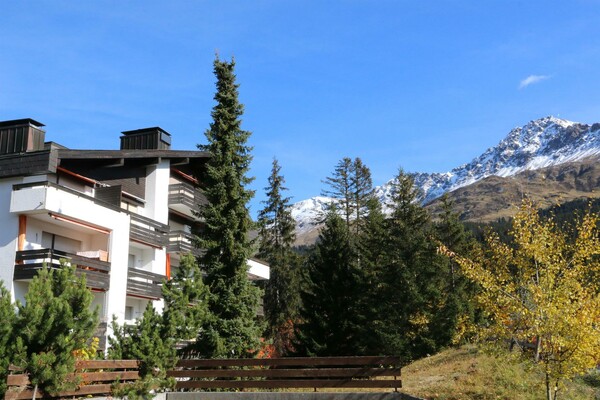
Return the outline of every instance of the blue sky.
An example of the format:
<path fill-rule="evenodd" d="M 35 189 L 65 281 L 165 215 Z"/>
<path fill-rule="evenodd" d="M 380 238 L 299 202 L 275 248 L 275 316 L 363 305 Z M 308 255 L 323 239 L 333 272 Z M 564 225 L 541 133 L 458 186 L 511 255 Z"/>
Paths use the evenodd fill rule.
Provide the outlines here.
<path fill-rule="evenodd" d="M 245 103 L 244 128 L 253 132 L 254 160 L 251 168 L 257 195 L 251 206 L 253 215 L 260 205 L 273 157 L 277 157 L 295 202 L 321 193 L 322 182 L 342 157 L 360 157 L 371 168 L 375 185 L 389 180 L 400 166 L 409 171 L 443 172 L 469 161 L 496 143 L 513 127 L 547 115 L 588 123 L 600 121 L 600 1 L 387 1 L 383 0 L 329 1 L 79 1 L 4 1 L 0 2 L 0 120 L 32 117 L 46 125 L 47 138 L 71 148 L 117 149 L 121 131 L 158 125 L 172 134 L 174 149 L 192 149 L 205 142 L 204 133 L 209 124 L 214 92 L 212 65 L 216 51 L 225 59 L 235 56 L 241 103 Z"/>

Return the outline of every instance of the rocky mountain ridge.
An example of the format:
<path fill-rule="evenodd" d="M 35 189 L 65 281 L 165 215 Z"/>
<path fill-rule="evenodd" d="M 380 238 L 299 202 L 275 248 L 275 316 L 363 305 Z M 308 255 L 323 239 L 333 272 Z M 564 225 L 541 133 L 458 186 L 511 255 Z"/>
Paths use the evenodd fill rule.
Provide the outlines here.
<path fill-rule="evenodd" d="M 517 175 L 525 171 L 533 171 L 585 160 L 593 160 L 600 159 L 600 122 L 590 125 L 548 116 L 514 128 L 497 145 L 486 150 L 483 154 L 469 162 L 444 173 L 414 173 L 415 183 L 421 194 L 420 200 L 424 204 L 429 203 L 443 194 L 468 186 L 492 176 L 505 178 Z M 327 204 L 331 202 L 330 198 L 320 196 L 294 203 L 291 214 L 297 222 L 297 232 L 299 236 L 307 234 L 315 229 Z M 389 197 L 393 181 L 391 180 L 376 188 L 376 194 L 384 205 Z"/>

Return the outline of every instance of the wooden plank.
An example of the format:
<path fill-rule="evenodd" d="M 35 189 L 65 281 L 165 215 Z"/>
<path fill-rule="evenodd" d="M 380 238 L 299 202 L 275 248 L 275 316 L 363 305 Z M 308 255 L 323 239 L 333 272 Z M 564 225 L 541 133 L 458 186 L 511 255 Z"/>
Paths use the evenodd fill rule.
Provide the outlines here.
<path fill-rule="evenodd" d="M 6 391 L 4 398 L 6 400 L 32 399 L 33 395 L 33 390 L 29 390 L 29 389 L 21 391 L 15 391 L 10 389 Z M 42 397 L 40 392 L 38 390 L 38 397 Z"/>
<path fill-rule="evenodd" d="M 120 381 L 127 380 L 136 380 L 140 379 L 138 371 L 117 371 L 113 372 L 81 372 L 76 375 L 84 382 L 95 382 L 116 381 L 118 378 Z"/>
<path fill-rule="evenodd" d="M 121 380 L 139 380 L 139 371 L 116 371 L 114 372 L 82 372 L 74 374 L 68 374 L 72 377 L 75 376 L 82 382 L 101 382 Z M 30 384 L 29 376 L 26 374 L 16 374 L 7 376 L 7 386 L 25 386 Z"/>
<path fill-rule="evenodd" d="M 200 381 L 178 381 L 176 385 L 176 389 L 222 388 L 225 389 L 242 389 L 249 388 L 264 389 L 287 388 L 395 388 L 402 388 L 401 380 L 333 380 L 258 380 L 254 381 L 244 380 L 224 381 L 220 380 Z"/>
<path fill-rule="evenodd" d="M 112 384 L 98 384 L 94 385 L 88 385 L 82 386 L 76 390 L 60 392 L 57 397 L 77 396 L 81 395 L 100 394 L 107 394 L 111 393 Z"/>
<path fill-rule="evenodd" d="M 321 368 L 319 369 L 262 369 L 240 370 L 224 370 L 220 369 L 200 370 L 190 370 L 168 371 L 167 375 L 171 377 L 190 378 L 231 378 L 250 377 L 273 378 L 338 378 L 342 377 L 349 378 L 362 378 L 380 376 L 401 376 L 401 368 Z"/>
<path fill-rule="evenodd" d="M 82 360 L 76 362 L 76 369 L 133 369 L 137 369 L 139 365 L 139 360 Z"/>
<path fill-rule="evenodd" d="M 27 374 L 16 374 L 12 375 L 8 375 L 7 380 L 7 385 L 10 386 L 21 386 L 28 385 L 29 383 L 29 375 Z"/>
<path fill-rule="evenodd" d="M 190 368 L 209 367 L 248 366 L 337 366 L 335 365 L 346 366 L 357 365 L 362 366 L 375 365 L 373 366 L 386 365 L 401 365 L 402 361 L 400 357 L 384 356 L 361 356 L 359 357 L 296 357 L 282 358 L 260 359 L 210 359 L 180 360 L 177 364 L 178 367 Z"/>
<path fill-rule="evenodd" d="M 111 393 L 112 384 L 99 384 L 97 385 L 89 385 L 83 386 L 78 389 L 70 391 L 66 391 L 58 393 L 57 396 L 50 396 L 40 391 L 37 394 L 37 398 L 62 397 L 68 397 L 84 395 L 101 394 L 107 394 Z M 12 390 L 8 390 L 5 395 L 5 400 L 16 400 L 31 399 L 33 396 L 33 389 L 27 389 L 19 392 Z"/>

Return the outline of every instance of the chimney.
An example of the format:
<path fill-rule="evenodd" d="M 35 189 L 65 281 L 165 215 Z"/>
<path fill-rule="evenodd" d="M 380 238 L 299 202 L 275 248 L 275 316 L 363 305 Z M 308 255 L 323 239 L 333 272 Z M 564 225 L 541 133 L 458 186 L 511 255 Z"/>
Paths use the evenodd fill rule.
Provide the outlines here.
<path fill-rule="evenodd" d="M 44 149 L 45 131 L 41 128 L 45 125 L 32 119 L 20 119 L 16 120 L 4 121 L 0 122 L 0 155 L 38 151 Z"/>
<path fill-rule="evenodd" d="M 122 132 L 123 136 L 121 136 L 121 150 L 146 150 L 150 149 L 161 150 L 169 150 L 171 143 L 171 135 L 159 127 L 153 127 L 151 128 L 147 128 Z"/>

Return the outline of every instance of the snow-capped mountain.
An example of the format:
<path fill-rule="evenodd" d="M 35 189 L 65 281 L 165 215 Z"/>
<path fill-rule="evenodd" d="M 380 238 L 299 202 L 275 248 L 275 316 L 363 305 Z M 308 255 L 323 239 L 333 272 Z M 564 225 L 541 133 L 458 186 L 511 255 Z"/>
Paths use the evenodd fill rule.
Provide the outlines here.
<path fill-rule="evenodd" d="M 521 127 L 514 128 L 497 146 L 490 148 L 469 163 L 457 167 L 446 173 L 414 173 L 415 183 L 422 193 L 421 202 L 427 203 L 445 193 L 471 184 L 492 175 L 504 177 L 511 176 L 523 171 L 539 169 L 593 157 L 600 157 L 600 123 L 589 125 L 565 120 L 549 116 L 532 121 Z M 311 199 L 301 201 L 293 205 L 292 214 L 297 222 L 297 230 L 299 234 L 315 228 L 316 218 L 331 200 L 325 197 L 316 197 Z M 376 194 L 383 203 L 390 196 L 392 180 L 376 188 Z"/>
<path fill-rule="evenodd" d="M 298 202 L 293 205 L 291 211 L 292 218 L 296 221 L 296 231 L 300 233 L 304 233 L 313 229 L 318 222 L 322 220 L 327 206 L 332 203 L 333 199 L 322 196 L 318 196 Z"/>

